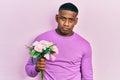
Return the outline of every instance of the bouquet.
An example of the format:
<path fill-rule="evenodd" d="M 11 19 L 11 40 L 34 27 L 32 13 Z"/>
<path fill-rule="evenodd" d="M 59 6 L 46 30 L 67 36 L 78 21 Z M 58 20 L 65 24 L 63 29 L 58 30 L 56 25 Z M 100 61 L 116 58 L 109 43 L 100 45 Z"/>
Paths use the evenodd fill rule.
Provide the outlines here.
<path fill-rule="evenodd" d="M 58 49 L 55 44 L 49 41 L 43 40 L 39 41 L 40 42 L 36 41 L 30 46 L 28 46 L 28 47 L 30 51 L 30 53 L 29 53 L 32 58 L 32 63 L 34 63 L 33 58 L 44 58 L 48 60 L 54 61 L 56 58 L 56 54 L 58 54 Z M 42 80 L 44 79 L 44 71 L 41 71 L 41 76 Z"/>

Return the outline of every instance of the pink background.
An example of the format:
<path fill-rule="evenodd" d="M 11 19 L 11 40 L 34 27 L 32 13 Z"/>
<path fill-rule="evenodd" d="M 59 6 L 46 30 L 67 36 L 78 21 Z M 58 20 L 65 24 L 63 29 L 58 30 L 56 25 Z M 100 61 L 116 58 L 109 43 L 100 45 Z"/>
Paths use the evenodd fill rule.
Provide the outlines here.
<path fill-rule="evenodd" d="M 68 1 L 72 2 L 78 6 L 80 11 L 79 17 L 79 21 L 74 30 L 78 33 L 85 37 L 88 41 L 89 40 L 92 46 L 93 50 L 93 62 L 94 76 L 94 80 L 120 80 L 120 76 L 119 78 L 120 72 L 120 60 L 119 55 L 120 57 L 120 1 L 118 0 L 53 0 L 42 0 L 44 1 L 38 0 L 0 0 L 0 80 L 36 80 L 33 78 L 31 78 L 26 75 L 24 68 L 29 56 L 28 53 L 28 49 L 26 49 L 25 45 L 29 45 L 32 40 L 39 34 L 45 31 L 55 28 L 56 26 L 55 18 L 54 17 L 57 12 L 59 6 L 63 3 Z M 38 75 L 36 78 L 39 77 Z"/>

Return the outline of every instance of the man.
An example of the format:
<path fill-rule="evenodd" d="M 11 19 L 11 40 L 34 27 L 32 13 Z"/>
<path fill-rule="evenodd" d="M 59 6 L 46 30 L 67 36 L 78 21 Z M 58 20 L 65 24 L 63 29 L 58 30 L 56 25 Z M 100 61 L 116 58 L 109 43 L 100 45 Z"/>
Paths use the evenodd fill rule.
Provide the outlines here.
<path fill-rule="evenodd" d="M 62 5 L 61 5 L 59 9 L 59 13 L 56 16 L 56 22 L 58 23 L 58 27 L 54 30 L 53 30 L 43 33 L 37 37 L 34 41 L 47 40 L 52 42 L 55 43 L 59 50 L 59 54 L 56 56 L 56 60 L 54 61 L 45 60 L 44 58 L 36 59 L 35 57 L 34 62 L 34 64 L 32 64 L 31 57 L 25 67 L 26 71 L 29 76 L 34 77 L 42 70 L 46 71 L 45 72 L 45 75 L 44 80 L 93 80 L 92 60 L 92 53 L 90 45 L 88 41 L 87 41 L 79 35 L 73 31 L 74 26 L 76 25 L 78 20 L 77 16 L 78 14 L 78 10 L 76 6 L 74 4 L 70 3 L 66 3 Z"/>

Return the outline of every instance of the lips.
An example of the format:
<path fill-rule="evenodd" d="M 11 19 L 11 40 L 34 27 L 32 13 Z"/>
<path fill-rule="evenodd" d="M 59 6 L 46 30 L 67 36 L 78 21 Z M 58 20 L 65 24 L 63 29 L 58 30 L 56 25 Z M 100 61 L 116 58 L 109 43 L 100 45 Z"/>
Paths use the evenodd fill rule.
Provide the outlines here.
<path fill-rule="evenodd" d="M 65 31 L 68 31 L 70 29 L 68 28 L 61 28 Z"/>

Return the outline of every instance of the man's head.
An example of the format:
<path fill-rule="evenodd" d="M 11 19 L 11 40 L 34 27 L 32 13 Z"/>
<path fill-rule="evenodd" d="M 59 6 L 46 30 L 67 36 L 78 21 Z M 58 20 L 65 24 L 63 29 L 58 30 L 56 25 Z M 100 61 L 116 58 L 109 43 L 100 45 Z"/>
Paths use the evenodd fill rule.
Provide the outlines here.
<path fill-rule="evenodd" d="M 74 4 L 70 3 L 64 3 L 66 4 L 62 4 L 59 8 L 59 12 L 62 10 L 67 10 L 72 11 L 78 14 L 78 10 L 76 6 Z"/>
<path fill-rule="evenodd" d="M 57 30 L 60 34 L 64 35 L 69 36 L 73 34 L 73 29 L 75 25 L 76 25 L 78 20 L 77 16 L 78 14 L 78 10 L 76 6 L 74 4 L 70 3 L 64 3 L 66 4 L 62 4 L 59 9 L 59 13 L 56 15 L 56 20 L 58 24 L 58 26 Z"/>

